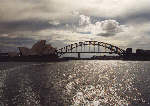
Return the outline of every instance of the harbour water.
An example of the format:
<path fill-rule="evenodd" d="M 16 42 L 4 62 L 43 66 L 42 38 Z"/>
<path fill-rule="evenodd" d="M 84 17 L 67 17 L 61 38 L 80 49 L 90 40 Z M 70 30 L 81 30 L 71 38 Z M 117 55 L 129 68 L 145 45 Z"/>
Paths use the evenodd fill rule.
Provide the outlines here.
<path fill-rule="evenodd" d="M 107 61 L 101 60 L 77 60 L 73 61 L 57 62 L 38 63 L 20 62 L 22 63 L 12 62 L 1 62 L 0 65 L 0 106 L 150 106 L 150 62 L 146 61 L 131 61 L 105 60 Z"/>

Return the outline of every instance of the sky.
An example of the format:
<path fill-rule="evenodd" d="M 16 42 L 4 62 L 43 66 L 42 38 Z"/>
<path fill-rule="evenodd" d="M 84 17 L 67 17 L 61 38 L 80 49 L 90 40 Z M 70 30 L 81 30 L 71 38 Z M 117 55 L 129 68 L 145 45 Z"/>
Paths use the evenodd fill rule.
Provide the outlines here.
<path fill-rule="evenodd" d="M 47 42 L 52 44 L 55 47 L 60 48 L 66 45 L 77 42 L 82 41 L 93 40 L 100 41 L 112 44 L 124 49 L 131 47 L 135 49 L 137 48 L 146 49 L 150 49 L 150 0 L 89 0 L 0 0 L 0 51 L 12 51 L 17 49 L 15 48 L 22 46 L 31 47 L 36 41 L 41 40 L 47 40 Z"/>

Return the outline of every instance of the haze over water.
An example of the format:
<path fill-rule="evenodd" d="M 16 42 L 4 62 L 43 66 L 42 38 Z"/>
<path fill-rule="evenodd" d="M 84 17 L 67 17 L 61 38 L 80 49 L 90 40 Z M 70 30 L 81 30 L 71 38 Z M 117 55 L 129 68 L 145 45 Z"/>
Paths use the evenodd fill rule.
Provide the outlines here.
<path fill-rule="evenodd" d="M 15 63 L 11 62 L 7 63 L 0 63 L 0 102 L 5 106 L 116 106 L 149 106 L 150 98 L 150 66 L 150 62 L 142 61 L 119 61 L 87 60 L 78 60 L 76 61 L 57 62 L 41 63 Z"/>

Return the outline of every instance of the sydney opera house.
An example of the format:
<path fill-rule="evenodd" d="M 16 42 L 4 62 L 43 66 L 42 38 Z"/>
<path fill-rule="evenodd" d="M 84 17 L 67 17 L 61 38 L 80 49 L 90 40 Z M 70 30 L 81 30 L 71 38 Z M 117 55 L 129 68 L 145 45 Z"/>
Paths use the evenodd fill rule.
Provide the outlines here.
<path fill-rule="evenodd" d="M 32 48 L 22 47 L 18 47 L 19 51 L 20 52 L 15 52 L 1 53 L 0 58 L 2 60 L 17 60 L 21 61 L 20 60 L 24 61 L 28 60 L 26 61 L 33 61 L 31 60 L 35 61 L 33 60 L 37 61 L 40 60 L 38 61 L 45 60 L 54 60 L 58 58 L 57 51 L 56 53 L 56 48 L 52 47 L 51 44 L 46 44 L 46 40 L 41 40 L 39 41 L 32 46 Z"/>
<path fill-rule="evenodd" d="M 20 54 L 19 52 L 20 56 L 33 56 L 38 55 L 36 56 L 50 55 L 54 55 L 56 53 L 56 49 L 51 46 L 50 44 L 46 44 L 46 40 L 43 40 L 39 41 L 33 45 L 31 49 L 30 49 L 26 47 L 18 47 L 20 52 Z"/>

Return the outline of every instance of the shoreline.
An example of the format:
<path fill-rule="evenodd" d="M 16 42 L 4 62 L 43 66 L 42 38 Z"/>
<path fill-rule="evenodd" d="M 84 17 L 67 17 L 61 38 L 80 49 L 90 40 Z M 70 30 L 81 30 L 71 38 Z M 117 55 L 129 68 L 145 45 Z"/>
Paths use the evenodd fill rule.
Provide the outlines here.
<path fill-rule="evenodd" d="M 10 57 L 0 57 L 0 62 L 61 62 L 65 61 L 78 60 L 115 60 L 130 61 L 150 61 L 150 59 L 146 58 L 148 59 L 136 58 L 138 59 L 132 58 L 129 59 L 125 58 L 100 58 L 102 59 L 98 58 L 54 58 L 46 57 L 40 56 L 42 57 L 12 57 L 14 58 Z"/>

